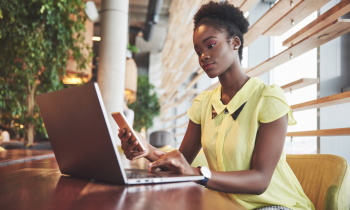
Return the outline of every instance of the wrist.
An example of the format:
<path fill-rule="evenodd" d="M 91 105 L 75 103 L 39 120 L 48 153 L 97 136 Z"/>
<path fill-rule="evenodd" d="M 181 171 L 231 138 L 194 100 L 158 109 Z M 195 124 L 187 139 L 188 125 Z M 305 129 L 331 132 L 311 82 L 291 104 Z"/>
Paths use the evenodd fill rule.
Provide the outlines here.
<path fill-rule="evenodd" d="M 149 153 L 145 156 L 149 161 L 153 162 L 154 160 L 153 161 L 154 157 L 152 156 L 154 156 L 153 152 L 157 149 L 155 148 L 147 142 L 147 146 L 146 144 L 147 148 L 147 151 L 145 151 Z"/>
<path fill-rule="evenodd" d="M 204 177 L 204 179 L 199 181 L 199 184 L 206 187 L 207 184 L 212 175 L 210 169 L 205 166 L 199 166 L 197 167 L 199 170 L 200 175 L 203 175 Z"/>
<path fill-rule="evenodd" d="M 201 168 L 198 168 L 192 167 L 193 173 L 194 175 L 201 176 L 202 175 L 200 169 Z"/>
<path fill-rule="evenodd" d="M 199 168 L 192 167 L 193 173 L 194 175 L 201 176 L 202 175 Z M 198 183 L 202 180 L 197 180 L 193 182 L 200 184 Z"/>

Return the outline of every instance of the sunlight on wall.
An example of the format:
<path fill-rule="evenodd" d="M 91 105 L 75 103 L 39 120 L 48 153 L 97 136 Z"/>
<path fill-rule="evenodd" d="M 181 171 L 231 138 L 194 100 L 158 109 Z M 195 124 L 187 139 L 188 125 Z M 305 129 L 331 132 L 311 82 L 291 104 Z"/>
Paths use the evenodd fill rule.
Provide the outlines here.
<path fill-rule="evenodd" d="M 280 86 L 287 84 L 302 78 L 317 78 L 317 50 L 316 48 L 281 65 L 275 68 L 273 72 L 273 79 L 274 83 Z M 292 137 L 294 138 L 287 137 L 285 144 L 285 152 L 288 154 L 313 154 L 317 153 L 317 137 Z M 310 110 L 301 111 L 293 113 L 294 117 L 297 121 L 297 125 L 291 126 L 288 127 L 288 132 L 312 130 L 317 130 L 317 111 L 315 108 Z M 317 83 L 285 94 L 289 105 L 297 104 L 312 100 L 317 99 Z M 282 46 L 282 42 L 311 22 L 317 18 L 317 12 L 315 12 L 281 36 L 273 38 L 273 50 L 274 56 L 288 48 Z"/>

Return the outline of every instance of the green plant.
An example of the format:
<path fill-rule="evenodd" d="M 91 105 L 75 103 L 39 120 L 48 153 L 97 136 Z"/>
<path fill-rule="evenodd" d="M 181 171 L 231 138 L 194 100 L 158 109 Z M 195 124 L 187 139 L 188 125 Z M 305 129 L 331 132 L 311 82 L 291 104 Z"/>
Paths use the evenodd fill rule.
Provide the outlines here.
<path fill-rule="evenodd" d="M 129 109 L 130 107 L 135 113 L 134 125 L 134 129 L 139 132 L 140 132 L 142 127 L 148 128 L 152 127 L 153 123 L 153 118 L 158 115 L 159 115 L 160 109 L 159 100 L 157 95 L 154 90 L 155 87 L 151 84 L 149 83 L 148 76 L 140 75 L 139 74 L 138 79 L 137 88 L 138 86 L 137 95 L 137 100 L 133 103 L 129 105 Z"/>
<path fill-rule="evenodd" d="M 40 113 L 35 101 L 35 95 L 41 93 L 48 92 L 61 89 L 65 87 L 61 80 L 66 73 L 65 70 L 68 57 L 70 53 L 77 62 L 78 69 L 84 69 L 90 61 L 91 51 L 91 47 L 84 43 L 84 38 L 83 34 L 86 17 L 84 10 L 84 0 L 33 0 L 29 1 L 15 0 L 0 2 L 0 110 L 2 123 L 7 122 L 13 122 L 15 130 L 27 136 L 28 140 L 28 145 L 32 145 L 35 131 L 37 132 L 46 133 Z M 89 56 L 83 55 L 81 50 L 88 50 Z"/>
<path fill-rule="evenodd" d="M 137 53 L 138 52 L 138 48 L 136 46 L 132 45 L 129 43 L 127 45 L 127 49 L 134 53 Z"/>

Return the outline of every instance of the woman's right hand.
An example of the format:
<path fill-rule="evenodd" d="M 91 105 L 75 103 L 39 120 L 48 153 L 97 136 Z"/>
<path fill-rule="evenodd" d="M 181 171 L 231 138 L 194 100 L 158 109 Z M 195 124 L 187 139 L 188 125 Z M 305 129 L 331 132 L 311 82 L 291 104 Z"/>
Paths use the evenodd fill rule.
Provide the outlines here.
<path fill-rule="evenodd" d="M 147 157 L 150 153 L 150 146 L 143 136 L 141 136 L 138 132 L 134 131 L 144 147 L 145 147 L 145 150 L 140 152 L 140 151 L 137 150 L 136 146 L 139 144 L 137 140 L 132 141 L 131 136 L 132 138 L 132 133 L 130 132 L 126 133 L 126 129 L 119 129 L 118 137 L 120 138 L 121 142 L 121 147 L 123 150 L 125 155 L 129 160 L 133 160 L 138 159 L 143 157 Z"/>

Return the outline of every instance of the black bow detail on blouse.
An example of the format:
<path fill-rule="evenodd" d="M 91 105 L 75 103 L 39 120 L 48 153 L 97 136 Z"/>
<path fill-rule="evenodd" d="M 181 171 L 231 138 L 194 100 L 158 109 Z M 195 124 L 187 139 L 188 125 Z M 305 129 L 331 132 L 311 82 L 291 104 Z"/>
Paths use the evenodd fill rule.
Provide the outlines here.
<path fill-rule="evenodd" d="M 234 120 L 236 120 L 243 109 L 246 103 L 246 102 L 243 104 L 232 114 L 231 115 Z M 217 116 L 217 112 L 215 110 L 213 106 L 212 107 L 212 119 L 213 119 Z M 225 107 L 224 114 L 230 113 L 229 112 Z"/>

